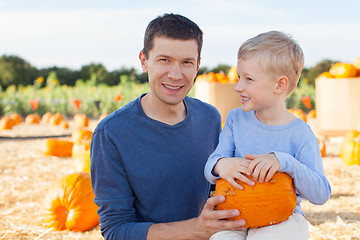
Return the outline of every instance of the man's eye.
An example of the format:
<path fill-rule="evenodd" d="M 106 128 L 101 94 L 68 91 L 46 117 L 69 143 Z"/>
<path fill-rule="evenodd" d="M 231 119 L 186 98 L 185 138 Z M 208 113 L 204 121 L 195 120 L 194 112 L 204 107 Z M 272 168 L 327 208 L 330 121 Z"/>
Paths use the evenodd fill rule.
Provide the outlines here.
<path fill-rule="evenodd" d="M 192 65 L 195 64 L 191 61 L 184 61 L 184 64 L 190 64 Z"/>

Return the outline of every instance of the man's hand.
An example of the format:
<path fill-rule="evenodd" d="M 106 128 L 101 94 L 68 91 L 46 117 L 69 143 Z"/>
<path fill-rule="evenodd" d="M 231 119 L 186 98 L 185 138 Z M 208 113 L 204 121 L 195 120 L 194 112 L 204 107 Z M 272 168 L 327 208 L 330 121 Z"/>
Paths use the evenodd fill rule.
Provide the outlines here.
<path fill-rule="evenodd" d="M 238 231 L 243 230 L 247 230 L 243 227 L 246 221 L 242 219 L 240 220 L 226 220 L 224 219 L 237 216 L 241 213 L 237 209 L 227 210 L 215 210 L 215 206 L 225 201 L 225 197 L 220 195 L 219 196 L 215 196 L 208 199 L 200 215 L 195 221 L 194 230 L 199 240 L 200 239 L 207 239 L 213 234 L 219 231 L 226 230 L 234 230 Z"/>

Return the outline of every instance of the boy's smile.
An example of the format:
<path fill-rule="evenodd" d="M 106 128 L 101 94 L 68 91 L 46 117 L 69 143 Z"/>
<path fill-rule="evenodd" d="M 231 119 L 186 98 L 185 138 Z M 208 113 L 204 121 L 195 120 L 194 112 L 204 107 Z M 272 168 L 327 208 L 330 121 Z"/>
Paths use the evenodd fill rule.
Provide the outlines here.
<path fill-rule="evenodd" d="M 245 60 L 241 59 L 238 60 L 237 70 L 239 78 L 237 85 L 235 86 L 235 90 L 241 98 L 242 107 L 244 111 L 250 111 L 254 110 L 258 115 L 261 112 L 270 110 L 274 105 L 274 90 L 276 86 L 276 82 L 271 74 L 266 73 L 260 64 L 257 57 L 253 57 Z"/>

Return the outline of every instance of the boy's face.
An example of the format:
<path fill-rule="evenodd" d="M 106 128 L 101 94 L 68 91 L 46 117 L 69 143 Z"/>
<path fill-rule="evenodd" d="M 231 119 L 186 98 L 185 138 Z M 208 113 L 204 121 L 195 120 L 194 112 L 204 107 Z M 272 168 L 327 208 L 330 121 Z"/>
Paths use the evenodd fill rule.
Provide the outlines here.
<path fill-rule="evenodd" d="M 268 109 L 270 110 L 275 104 L 277 94 L 273 93 L 277 85 L 276 79 L 274 78 L 272 74 L 266 73 L 259 63 L 258 58 L 253 57 L 247 60 L 239 59 L 237 65 L 237 73 L 239 77 L 238 83 L 235 87 L 235 91 L 240 95 L 241 99 L 242 109 L 245 111 L 251 111 L 253 110 L 259 113 L 264 110 Z"/>
<path fill-rule="evenodd" d="M 180 104 L 192 88 L 199 66 L 200 62 L 198 58 L 198 46 L 196 40 L 180 40 L 163 37 L 155 37 L 153 40 L 153 47 L 149 52 L 148 60 L 141 51 L 139 58 L 141 62 L 143 71 L 148 73 L 148 77 L 151 91 L 148 93 L 163 103 L 171 105 Z"/>

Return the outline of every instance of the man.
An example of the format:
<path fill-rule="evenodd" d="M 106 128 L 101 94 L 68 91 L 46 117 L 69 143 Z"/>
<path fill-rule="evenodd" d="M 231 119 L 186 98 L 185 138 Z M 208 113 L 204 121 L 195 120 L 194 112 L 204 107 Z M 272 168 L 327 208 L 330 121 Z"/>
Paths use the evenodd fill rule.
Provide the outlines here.
<path fill-rule="evenodd" d="M 206 160 L 216 147 L 221 129 L 220 115 L 215 108 L 198 100 L 187 97 L 199 69 L 202 44 L 202 32 L 196 24 L 181 15 L 165 14 L 150 22 L 145 32 L 144 47 L 139 56 L 143 71 L 148 73 L 150 92 L 142 95 L 132 102 L 112 113 L 100 123 L 94 132 L 91 147 L 91 171 L 93 188 L 95 193 L 95 201 L 99 208 L 101 231 L 105 239 L 157 239 L 208 239 L 212 233 L 225 229 L 243 230 L 244 221 L 225 221 L 220 219 L 238 215 L 238 210 L 214 211 L 215 205 L 225 200 L 222 195 L 208 199 L 210 187 L 202 173 Z"/>

